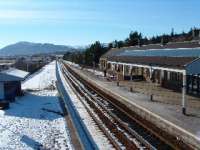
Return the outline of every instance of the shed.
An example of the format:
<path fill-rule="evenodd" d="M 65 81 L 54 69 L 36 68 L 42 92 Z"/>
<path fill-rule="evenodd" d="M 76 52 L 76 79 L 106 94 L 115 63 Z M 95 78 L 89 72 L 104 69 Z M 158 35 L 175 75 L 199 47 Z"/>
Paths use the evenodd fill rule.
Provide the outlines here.
<path fill-rule="evenodd" d="M 27 77 L 29 73 L 15 68 L 11 68 L 0 72 L 0 101 L 6 100 L 10 101 L 14 100 L 16 96 L 20 96 L 22 94 L 21 85 L 21 81 L 22 81 Z"/>

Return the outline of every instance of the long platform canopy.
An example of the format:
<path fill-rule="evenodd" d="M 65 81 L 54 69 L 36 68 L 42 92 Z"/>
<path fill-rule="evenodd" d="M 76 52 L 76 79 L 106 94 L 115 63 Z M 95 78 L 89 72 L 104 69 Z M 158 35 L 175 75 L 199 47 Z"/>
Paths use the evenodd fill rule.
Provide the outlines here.
<path fill-rule="evenodd" d="M 155 46 L 150 49 L 146 49 L 145 45 L 143 48 L 137 47 L 130 47 L 118 49 L 113 49 L 107 52 L 102 58 L 107 60 L 108 63 L 115 63 L 132 66 L 139 67 L 143 67 L 157 69 L 172 71 L 179 72 L 183 72 L 186 74 L 200 74 L 200 47 L 190 48 L 163 48 L 159 48 L 159 46 L 153 45 Z"/>

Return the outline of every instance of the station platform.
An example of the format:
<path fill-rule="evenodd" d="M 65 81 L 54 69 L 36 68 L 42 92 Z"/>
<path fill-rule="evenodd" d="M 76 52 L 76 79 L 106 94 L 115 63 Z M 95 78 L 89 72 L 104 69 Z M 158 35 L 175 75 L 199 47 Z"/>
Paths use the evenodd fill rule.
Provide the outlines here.
<path fill-rule="evenodd" d="M 153 101 L 156 102 L 168 104 L 175 105 L 181 105 L 182 96 L 182 92 L 178 92 L 173 90 L 162 87 L 158 84 L 152 83 L 145 81 L 120 81 L 120 87 L 128 88 L 126 89 L 128 90 L 132 90 L 132 92 L 138 93 L 149 96 L 153 95 Z M 187 105 L 187 107 L 200 109 L 200 98 L 196 96 L 188 95 L 186 95 Z M 113 81 L 111 82 L 115 82 L 117 81 Z"/>
<path fill-rule="evenodd" d="M 73 67 L 74 70 L 81 76 L 89 80 L 94 83 L 101 88 L 108 90 L 111 94 L 118 95 L 120 99 L 128 101 L 127 105 L 129 105 L 129 108 L 135 109 L 137 112 L 137 108 L 144 109 L 144 113 L 143 111 L 138 111 L 144 117 L 155 123 L 157 125 L 163 129 L 174 134 L 177 138 L 181 137 L 189 143 L 200 149 L 200 111 L 199 107 L 193 107 L 194 104 L 189 105 L 187 109 L 187 115 L 183 115 L 182 113 L 182 109 L 180 105 L 171 103 L 163 103 L 159 101 L 151 101 L 149 95 L 138 93 L 140 92 L 131 92 L 127 87 L 120 83 L 120 86 L 117 86 L 117 83 L 114 81 L 109 81 L 105 78 L 101 76 L 97 75 L 90 71 L 85 70 L 78 67 Z M 200 101 L 195 101 L 196 106 L 200 106 Z M 181 100 L 180 98 L 180 102 L 181 104 Z M 154 118 L 156 115 L 156 119 Z"/>

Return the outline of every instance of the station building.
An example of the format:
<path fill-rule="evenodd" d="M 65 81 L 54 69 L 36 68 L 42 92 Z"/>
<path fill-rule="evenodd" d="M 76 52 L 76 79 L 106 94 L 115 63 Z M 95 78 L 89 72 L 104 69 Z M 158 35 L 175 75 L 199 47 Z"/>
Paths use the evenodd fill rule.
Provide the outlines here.
<path fill-rule="evenodd" d="M 25 80 L 29 73 L 21 70 L 19 70 L 15 68 L 11 68 L 4 70 L 0 72 L 0 102 L 3 101 L 14 101 L 16 96 L 20 96 L 22 94 L 21 85 L 21 81 Z"/>
<path fill-rule="evenodd" d="M 149 82 L 154 83 L 163 87 L 183 92 L 183 99 L 185 99 L 185 93 L 191 94 L 196 96 L 200 96 L 200 41 L 193 41 L 190 42 L 169 43 L 165 45 L 156 44 L 140 46 L 127 47 L 119 48 L 112 49 L 105 54 L 100 58 L 100 69 L 107 72 L 108 75 L 114 78 L 119 81 L 124 80 L 143 80 Z"/>

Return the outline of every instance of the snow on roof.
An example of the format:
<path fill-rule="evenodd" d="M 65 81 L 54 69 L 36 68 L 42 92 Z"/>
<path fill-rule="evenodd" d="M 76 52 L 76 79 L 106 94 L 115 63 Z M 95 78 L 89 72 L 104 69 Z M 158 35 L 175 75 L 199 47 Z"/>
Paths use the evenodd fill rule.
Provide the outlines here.
<path fill-rule="evenodd" d="M 3 74 L 9 75 L 23 79 L 30 73 L 28 72 L 14 68 L 9 68 L 8 70 L 4 70 L 0 72 Z"/>
<path fill-rule="evenodd" d="M 0 63 L 0 66 L 7 65 L 13 65 L 13 63 Z"/>

